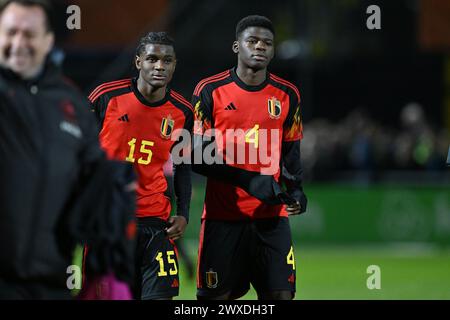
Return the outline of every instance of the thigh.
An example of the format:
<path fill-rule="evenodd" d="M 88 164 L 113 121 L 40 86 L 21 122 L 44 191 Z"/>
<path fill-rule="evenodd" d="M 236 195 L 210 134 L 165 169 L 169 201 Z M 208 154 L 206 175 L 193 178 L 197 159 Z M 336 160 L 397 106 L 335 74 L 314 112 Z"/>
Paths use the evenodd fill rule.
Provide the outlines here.
<path fill-rule="evenodd" d="M 250 282 L 249 277 L 249 231 L 247 222 L 232 222 L 226 221 L 204 220 L 202 224 L 200 238 L 198 261 L 197 282 L 197 296 L 201 299 L 213 299 L 219 297 L 227 297 L 231 299 L 238 298 L 246 293 L 249 289 Z"/>
<path fill-rule="evenodd" d="M 141 227 L 138 232 L 137 251 L 137 280 L 138 294 L 137 298 L 144 300 L 157 299 L 169 299 L 179 294 L 179 274 L 178 255 L 174 242 L 167 238 L 163 229 L 158 227 Z"/>
<path fill-rule="evenodd" d="M 255 247 L 256 257 L 253 266 L 253 273 L 252 283 L 259 296 L 267 296 L 267 293 L 288 291 L 292 293 L 292 298 L 296 290 L 296 268 L 290 228 L 288 218 L 282 217 L 274 219 L 265 219 L 260 221 L 256 221 L 254 225 L 257 240 Z"/>

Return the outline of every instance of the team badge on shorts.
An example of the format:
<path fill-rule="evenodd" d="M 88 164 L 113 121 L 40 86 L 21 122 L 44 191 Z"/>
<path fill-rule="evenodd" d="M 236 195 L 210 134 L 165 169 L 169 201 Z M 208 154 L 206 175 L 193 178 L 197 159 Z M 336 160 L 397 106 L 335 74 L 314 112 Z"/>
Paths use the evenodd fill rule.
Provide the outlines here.
<path fill-rule="evenodd" d="M 268 100 L 268 112 L 271 119 L 278 119 L 281 115 L 282 110 L 281 103 L 281 102 L 274 97 L 273 97 Z"/>
<path fill-rule="evenodd" d="M 214 272 L 211 268 L 210 270 L 206 272 L 206 283 L 208 288 L 213 289 L 211 288 L 216 288 L 218 283 L 218 277 L 217 272 Z"/>
<path fill-rule="evenodd" d="M 162 119 L 160 131 L 161 133 L 161 137 L 165 139 L 169 139 L 170 138 L 173 131 L 174 125 L 174 121 L 171 117 L 170 115 L 167 117 Z"/>

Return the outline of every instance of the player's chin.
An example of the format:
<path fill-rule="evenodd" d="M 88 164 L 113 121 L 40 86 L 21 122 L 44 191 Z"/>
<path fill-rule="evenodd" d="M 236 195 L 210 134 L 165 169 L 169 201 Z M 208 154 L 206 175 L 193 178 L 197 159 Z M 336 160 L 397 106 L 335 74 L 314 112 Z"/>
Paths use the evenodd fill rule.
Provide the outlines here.
<path fill-rule="evenodd" d="M 168 84 L 168 81 L 162 80 L 152 80 L 149 82 L 152 87 L 156 89 L 158 89 L 164 87 Z"/>
<path fill-rule="evenodd" d="M 251 69 L 256 71 L 266 69 L 269 63 L 267 62 L 269 61 L 260 61 L 253 60 L 249 61 L 248 65 Z"/>

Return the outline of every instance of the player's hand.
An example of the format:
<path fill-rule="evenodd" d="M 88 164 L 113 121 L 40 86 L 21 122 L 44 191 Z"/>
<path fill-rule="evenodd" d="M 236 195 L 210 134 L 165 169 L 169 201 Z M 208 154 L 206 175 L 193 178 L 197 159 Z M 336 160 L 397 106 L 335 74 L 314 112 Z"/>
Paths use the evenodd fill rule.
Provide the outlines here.
<path fill-rule="evenodd" d="M 307 203 L 307 198 L 302 188 L 289 192 L 290 197 L 294 198 L 295 200 L 296 198 L 295 203 L 288 203 L 286 209 L 288 213 L 288 215 L 297 215 L 305 212 L 306 211 Z"/>
<path fill-rule="evenodd" d="M 288 215 L 296 215 L 300 214 L 301 210 L 301 206 L 299 202 L 297 200 L 295 203 L 286 207 L 286 211 L 288 212 Z"/>
<path fill-rule="evenodd" d="M 296 201 L 282 190 L 280 186 L 273 176 L 265 175 L 258 175 L 251 179 L 248 190 L 246 190 L 249 194 L 261 201 L 270 205 L 291 204 Z"/>
<path fill-rule="evenodd" d="M 185 230 L 187 223 L 186 218 L 182 216 L 171 216 L 168 220 L 170 227 L 166 228 L 166 233 L 168 237 L 172 240 L 176 240 L 180 238 L 183 234 Z"/>

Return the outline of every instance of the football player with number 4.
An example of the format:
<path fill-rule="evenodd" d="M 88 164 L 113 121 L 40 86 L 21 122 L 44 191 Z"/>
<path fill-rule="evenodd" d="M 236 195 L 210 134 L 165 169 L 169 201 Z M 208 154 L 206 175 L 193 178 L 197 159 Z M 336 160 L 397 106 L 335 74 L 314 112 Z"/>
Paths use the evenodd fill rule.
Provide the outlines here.
<path fill-rule="evenodd" d="M 267 68 L 274 55 L 274 29 L 270 20 L 261 16 L 247 16 L 236 25 L 236 37 L 232 49 L 239 59 L 236 67 L 200 81 L 195 90 L 192 101 L 196 118 L 194 129 L 194 157 L 193 171 L 208 177 L 200 237 L 199 252 L 197 294 L 198 299 L 236 299 L 248 292 L 250 284 L 255 288 L 259 299 L 292 299 L 295 293 L 296 273 L 294 253 L 288 216 L 305 212 L 307 200 L 302 187 L 302 170 L 300 160 L 300 141 L 302 137 L 300 94 L 295 85 L 268 72 Z M 209 161 L 198 162 L 195 158 L 198 149 L 204 155 L 214 141 L 216 153 L 224 159 L 223 164 Z M 243 157 L 239 150 L 245 150 Z"/>

